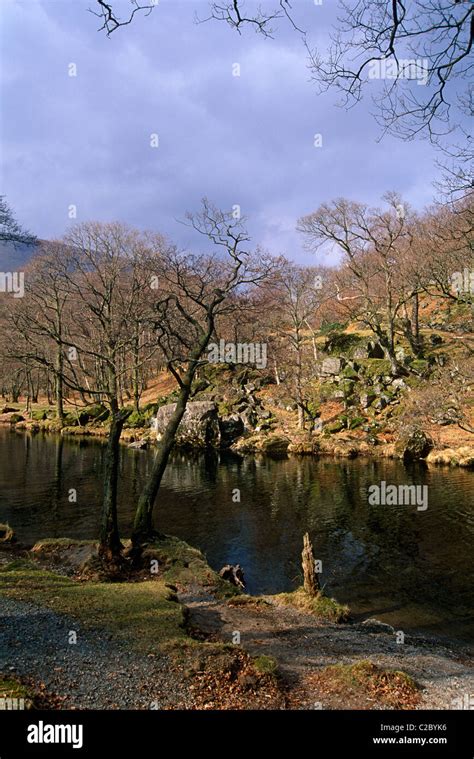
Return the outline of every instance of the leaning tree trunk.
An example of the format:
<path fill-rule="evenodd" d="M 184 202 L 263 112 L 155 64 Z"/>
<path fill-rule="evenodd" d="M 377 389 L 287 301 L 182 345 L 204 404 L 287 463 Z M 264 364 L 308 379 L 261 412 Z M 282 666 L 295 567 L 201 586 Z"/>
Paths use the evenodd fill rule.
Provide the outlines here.
<path fill-rule="evenodd" d="M 151 538 L 153 534 L 152 514 L 155 500 L 174 444 L 176 433 L 185 411 L 191 388 L 191 382 L 181 389 L 177 402 L 176 408 L 166 428 L 159 446 L 151 474 L 139 498 L 132 536 L 133 547 L 137 547 L 143 542 Z"/>
<path fill-rule="evenodd" d="M 320 591 L 319 579 L 317 575 L 312 543 L 311 542 L 308 533 L 305 533 L 303 540 L 302 563 L 304 582 L 304 590 L 311 596 L 316 596 Z"/>
<path fill-rule="evenodd" d="M 117 517 L 117 487 L 119 460 L 120 456 L 119 443 L 124 423 L 131 411 L 118 411 L 116 407 L 111 413 L 111 423 L 106 452 L 104 478 L 104 488 L 102 510 L 102 521 L 100 534 L 99 555 L 109 562 L 113 562 L 119 558 L 121 547 Z"/>

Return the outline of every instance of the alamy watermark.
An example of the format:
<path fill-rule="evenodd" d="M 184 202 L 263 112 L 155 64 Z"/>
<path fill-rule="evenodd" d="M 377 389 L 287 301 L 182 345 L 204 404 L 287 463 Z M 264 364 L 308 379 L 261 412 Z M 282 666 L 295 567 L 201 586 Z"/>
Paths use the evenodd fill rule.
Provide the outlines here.
<path fill-rule="evenodd" d="M 368 502 L 371 505 L 386 505 L 417 506 L 417 511 L 426 511 L 428 507 L 428 485 L 401 485 L 387 484 L 385 480 L 379 483 L 369 486 L 368 491 L 369 495 Z"/>
<path fill-rule="evenodd" d="M 217 343 L 212 343 L 208 345 L 208 362 L 210 363 L 254 364 L 258 369 L 265 369 L 267 365 L 267 343 L 241 343 L 227 342 L 222 339 Z"/>
<path fill-rule="evenodd" d="M 458 295 L 463 294 L 469 294 L 474 295 L 474 270 L 470 271 L 466 268 L 461 272 L 454 272 L 451 276 L 451 282 L 453 289 Z"/>
<path fill-rule="evenodd" d="M 24 298 L 24 272 L 0 272 L 0 292 L 7 293 L 13 293 L 14 298 Z"/>
<path fill-rule="evenodd" d="M 373 60 L 369 62 L 368 75 L 369 79 L 390 80 L 406 79 L 416 81 L 418 85 L 426 85 L 428 81 L 429 71 L 429 64 L 427 59 L 400 59 L 388 58 L 390 59 Z"/>
<path fill-rule="evenodd" d="M 461 710 L 474 710 L 474 694 L 465 693 L 461 695 L 452 699 L 451 704 L 452 709 Z"/>
<path fill-rule="evenodd" d="M 9 710 L 25 710 L 25 698 L 9 697 L 0 697 L 0 711 Z"/>

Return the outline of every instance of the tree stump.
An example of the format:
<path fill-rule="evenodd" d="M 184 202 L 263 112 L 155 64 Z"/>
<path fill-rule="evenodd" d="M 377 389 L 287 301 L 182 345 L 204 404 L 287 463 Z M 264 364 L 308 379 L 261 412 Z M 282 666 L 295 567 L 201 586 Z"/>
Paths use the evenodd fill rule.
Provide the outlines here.
<path fill-rule="evenodd" d="M 302 564 L 304 580 L 304 590 L 311 596 L 316 596 L 320 591 L 319 579 L 316 572 L 315 565 L 315 561 L 313 551 L 313 547 L 307 532 L 303 539 Z"/>

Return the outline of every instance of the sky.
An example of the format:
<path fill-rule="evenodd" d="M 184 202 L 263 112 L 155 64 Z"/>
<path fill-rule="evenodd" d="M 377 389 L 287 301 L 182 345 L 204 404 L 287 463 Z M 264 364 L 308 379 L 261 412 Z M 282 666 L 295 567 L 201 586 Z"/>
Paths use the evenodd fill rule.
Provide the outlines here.
<path fill-rule="evenodd" d="M 225 24 L 213 21 L 197 24 L 194 15 L 206 16 L 208 0 L 160 0 L 150 16 L 136 15 L 134 22 L 108 36 L 98 30 L 100 20 L 88 11 L 96 0 L 2 0 L 0 19 L 1 48 L 0 193 L 5 194 L 19 221 L 42 239 L 62 236 L 70 225 L 70 206 L 76 206 L 77 220 L 122 221 L 138 227 L 162 232 L 181 247 L 202 249 L 203 241 L 180 222 L 186 211 L 198 210 L 203 195 L 223 209 L 239 205 L 255 244 L 304 264 L 316 264 L 314 255 L 305 251 L 296 227 L 297 219 L 324 202 L 340 196 L 376 205 L 386 190 L 396 190 L 417 209 L 430 203 L 434 195 L 433 182 L 438 175 L 433 148 L 425 141 L 404 142 L 388 135 L 380 141 L 380 129 L 373 119 L 369 98 L 348 112 L 338 106 L 336 93 L 317 94 L 307 66 L 307 54 L 300 37 L 287 23 L 278 23 L 274 39 L 266 39 L 248 28 L 241 36 Z M 310 0 L 296 0 L 296 21 L 307 29 L 310 45 L 326 45 L 335 16 L 335 0 L 316 5 Z M 314 146 L 314 134 L 322 135 L 322 147 Z"/>

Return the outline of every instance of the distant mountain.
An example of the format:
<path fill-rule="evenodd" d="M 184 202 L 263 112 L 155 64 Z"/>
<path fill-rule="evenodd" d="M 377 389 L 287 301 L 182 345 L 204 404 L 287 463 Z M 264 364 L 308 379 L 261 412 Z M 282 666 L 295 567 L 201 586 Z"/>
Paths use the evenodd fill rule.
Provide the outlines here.
<path fill-rule="evenodd" d="M 10 242 L 0 241 L 0 272 L 6 272 L 15 271 L 23 269 L 35 254 L 39 251 L 42 241 L 38 239 L 38 243 L 34 245 L 16 244 Z"/>

